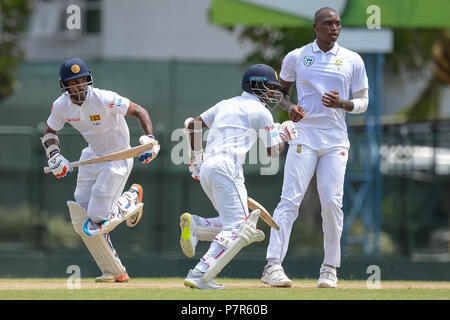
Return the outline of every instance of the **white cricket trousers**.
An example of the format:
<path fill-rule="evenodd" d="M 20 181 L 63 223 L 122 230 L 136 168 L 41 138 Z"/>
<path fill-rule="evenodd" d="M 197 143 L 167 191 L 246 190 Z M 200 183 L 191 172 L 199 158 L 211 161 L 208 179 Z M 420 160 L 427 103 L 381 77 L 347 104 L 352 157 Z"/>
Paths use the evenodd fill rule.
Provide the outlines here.
<path fill-rule="evenodd" d="M 233 239 L 237 234 L 241 225 L 245 220 L 248 215 L 247 197 L 247 191 L 244 184 L 244 179 L 242 167 L 239 163 L 235 162 L 232 157 L 218 155 L 207 159 L 203 162 L 200 172 L 200 182 L 204 191 L 211 201 L 214 207 L 219 214 L 220 222 L 222 226 L 222 231 L 216 237 L 216 239 L 223 237 L 229 239 Z M 209 265 L 206 262 L 219 257 L 224 248 L 214 240 L 211 244 L 209 249 L 199 262 L 195 268 L 202 272 L 206 271 Z"/>
<path fill-rule="evenodd" d="M 300 141 L 307 144 L 290 144 L 287 154 L 284 171 L 284 176 L 281 199 L 276 208 L 273 217 L 280 227 L 280 230 L 271 229 L 270 239 L 266 257 L 269 263 L 282 263 L 286 255 L 293 224 L 298 216 L 300 206 L 312 177 L 316 172 L 318 194 L 320 199 L 321 207 L 324 253 L 323 264 L 340 267 L 341 253 L 340 241 L 343 227 L 343 216 L 342 205 L 345 173 L 348 156 L 349 144 L 346 131 L 332 129 L 328 130 L 309 128 L 298 128 Z"/>
<path fill-rule="evenodd" d="M 117 200 L 123 192 L 124 188 L 133 166 L 133 159 L 131 159 L 90 164 L 78 167 L 77 185 L 74 194 L 75 201 L 85 208 L 86 208 L 88 217 L 95 223 L 101 223 L 107 219 L 114 208 Z M 81 160 L 90 159 L 96 156 L 89 147 L 82 150 Z"/>

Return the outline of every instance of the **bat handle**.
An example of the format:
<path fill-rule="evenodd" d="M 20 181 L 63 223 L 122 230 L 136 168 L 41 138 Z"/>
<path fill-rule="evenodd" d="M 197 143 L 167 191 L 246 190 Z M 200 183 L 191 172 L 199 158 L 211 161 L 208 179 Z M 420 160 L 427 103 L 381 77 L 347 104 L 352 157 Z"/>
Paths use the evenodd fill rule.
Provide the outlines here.
<path fill-rule="evenodd" d="M 80 165 L 80 161 L 77 161 L 69 163 L 69 167 L 71 171 L 74 171 L 72 170 Z M 44 167 L 44 173 L 47 174 L 51 172 L 51 171 L 50 167 Z"/>

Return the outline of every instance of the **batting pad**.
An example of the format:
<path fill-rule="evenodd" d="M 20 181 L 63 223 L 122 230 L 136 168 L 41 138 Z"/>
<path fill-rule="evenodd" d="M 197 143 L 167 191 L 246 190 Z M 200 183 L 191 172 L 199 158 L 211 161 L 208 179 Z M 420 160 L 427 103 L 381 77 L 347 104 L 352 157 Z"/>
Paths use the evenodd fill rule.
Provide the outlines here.
<path fill-rule="evenodd" d="M 214 258 L 205 261 L 209 266 L 206 272 L 202 275 L 202 280 L 207 283 L 217 275 L 231 260 L 242 248 L 254 242 L 259 242 L 264 240 L 265 238 L 264 232 L 255 228 L 260 214 L 260 210 L 253 211 L 242 225 L 236 237 L 230 239 L 225 236 L 221 236 L 222 233 L 228 233 L 221 231 L 214 240 L 218 242 L 225 249 Z"/>
<path fill-rule="evenodd" d="M 67 206 L 68 206 L 73 226 L 75 230 L 80 236 L 88 249 L 103 275 L 111 275 L 115 277 L 121 276 L 126 270 L 119 258 L 109 239 L 109 235 L 87 236 L 83 231 L 83 224 L 87 218 L 87 213 L 85 208 L 73 201 L 67 201 Z"/>
<path fill-rule="evenodd" d="M 206 226 L 198 226 L 196 230 L 195 229 L 195 234 L 200 241 L 213 241 L 216 236 L 222 231 L 222 227 Z"/>

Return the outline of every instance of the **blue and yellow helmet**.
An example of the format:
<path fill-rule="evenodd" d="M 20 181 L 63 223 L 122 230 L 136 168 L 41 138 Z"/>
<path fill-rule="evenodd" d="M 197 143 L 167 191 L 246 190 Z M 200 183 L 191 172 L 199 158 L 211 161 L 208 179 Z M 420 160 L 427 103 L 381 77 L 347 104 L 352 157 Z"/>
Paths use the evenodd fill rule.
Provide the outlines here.
<path fill-rule="evenodd" d="M 263 64 L 255 64 L 247 68 L 243 75 L 242 79 L 241 88 L 247 92 L 256 95 L 265 105 L 269 110 L 273 111 L 277 104 L 281 102 L 282 96 L 282 85 L 280 84 L 277 72 L 270 66 Z"/>
<path fill-rule="evenodd" d="M 82 77 L 89 76 L 87 77 L 92 77 L 91 71 L 90 70 L 82 59 L 78 58 L 72 58 L 67 60 L 61 65 L 60 70 L 60 80 L 65 83 L 66 81 L 76 79 Z"/>

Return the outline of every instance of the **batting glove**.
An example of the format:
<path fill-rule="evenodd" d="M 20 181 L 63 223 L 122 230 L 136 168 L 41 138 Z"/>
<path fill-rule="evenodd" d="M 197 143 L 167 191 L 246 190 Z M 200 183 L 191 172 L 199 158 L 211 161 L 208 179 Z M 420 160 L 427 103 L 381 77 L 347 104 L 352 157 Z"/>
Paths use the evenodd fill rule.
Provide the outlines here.
<path fill-rule="evenodd" d="M 160 150 L 160 145 L 158 144 L 156 145 L 155 145 L 151 148 L 139 154 L 138 159 L 141 163 L 146 164 L 147 164 L 153 160 L 158 154 Z M 155 137 L 152 135 L 144 135 L 139 138 L 139 141 L 141 145 L 153 142 L 155 141 Z"/>
<path fill-rule="evenodd" d="M 297 132 L 294 125 L 292 121 L 289 120 L 282 123 L 279 127 L 279 135 L 283 138 L 285 142 L 287 142 L 291 140 L 295 140 L 297 137 Z"/>
<path fill-rule="evenodd" d="M 189 164 L 189 171 L 191 175 L 192 178 L 199 181 L 200 179 L 200 170 L 203 160 L 203 150 L 198 150 L 200 151 L 192 151 L 192 156 L 191 161 Z"/>
<path fill-rule="evenodd" d="M 54 176 L 59 179 L 60 178 L 64 177 L 71 174 L 70 164 L 69 161 L 58 152 L 57 152 L 52 155 L 52 157 L 48 160 L 48 164 Z"/>

